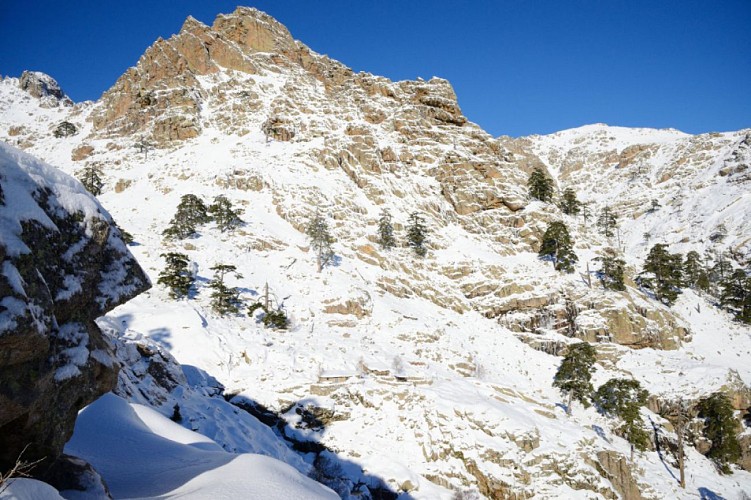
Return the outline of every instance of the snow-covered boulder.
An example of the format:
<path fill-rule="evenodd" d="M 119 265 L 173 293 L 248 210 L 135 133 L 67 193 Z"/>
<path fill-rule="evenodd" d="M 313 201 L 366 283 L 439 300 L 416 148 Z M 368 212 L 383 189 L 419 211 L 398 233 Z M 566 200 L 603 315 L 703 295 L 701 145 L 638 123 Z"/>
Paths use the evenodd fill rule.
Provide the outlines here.
<path fill-rule="evenodd" d="M 149 281 L 122 241 L 120 232 L 109 215 L 76 180 L 27 154 L 0 142 L 0 470 L 13 463 L 27 446 L 23 458 L 30 461 L 42 458 L 57 459 L 72 433 L 78 411 L 115 386 L 117 373 L 109 342 L 93 320 L 150 287 Z"/>

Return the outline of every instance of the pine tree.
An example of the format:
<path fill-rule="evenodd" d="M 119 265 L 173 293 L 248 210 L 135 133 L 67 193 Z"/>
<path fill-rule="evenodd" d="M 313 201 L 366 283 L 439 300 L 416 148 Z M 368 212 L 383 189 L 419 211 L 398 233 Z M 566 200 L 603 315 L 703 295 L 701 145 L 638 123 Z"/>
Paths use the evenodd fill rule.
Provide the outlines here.
<path fill-rule="evenodd" d="M 736 319 L 745 323 L 751 323 L 751 278 L 741 269 L 737 269 L 721 283 L 720 303 L 735 315 Z"/>
<path fill-rule="evenodd" d="M 652 290 L 656 299 L 669 305 L 673 304 L 680 293 L 680 289 L 682 281 L 682 256 L 679 254 L 672 254 L 667 251 L 667 245 L 663 244 L 655 244 L 650 251 L 645 261 L 642 273 L 638 276 L 637 281 L 643 286 Z"/>
<path fill-rule="evenodd" d="M 530 175 L 527 182 L 530 197 L 544 202 L 548 202 L 552 200 L 553 192 L 553 181 L 543 171 L 540 167 L 536 167 Z"/>
<path fill-rule="evenodd" d="M 702 259 L 698 252 L 692 250 L 687 253 L 683 265 L 683 272 L 684 284 L 689 287 L 706 291 L 709 286 L 708 276 L 703 264 Z"/>
<path fill-rule="evenodd" d="M 589 400 L 594 390 L 591 381 L 592 374 L 595 370 L 596 351 L 587 341 L 569 345 L 568 351 L 554 377 L 553 387 L 557 388 L 568 397 L 567 413 L 571 414 L 571 405 L 573 400 L 579 401 L 585 408 L 590 406 Z"/>
<path fill-rule="evenodd" d="M 718 256 L 714 266 L 710 269 L 709 278 L 710 282 L 717 285 L 721 284 L 733 271 L 733 267 L 730 261 L 726 258 L 724 254 L 720 253 Z"/>
<path fill-rule="evenodd" d="M 657 211 L 661 206 L 661 205 L 657 199 L 652 199 L 651 202 L 650 207 L 647 212 L 649 213 L 653 213 Z"/>
<path fill-rule="evenodd" d="M 194 284 L 195 279 L 189 268 L 189 260 L 187 255 L 173 252 L 161 254 L 161 257 L 166 260 L 166 267 L 159 275 L 157 282 L 169 288 L 169 294 L 171 298 L 178 299 L 188 296 Z"/>
<path fill-rule="evenodd" d="M 77 174 L 77 178 L 86 189 L 88 191 L 94 196 L 98 196 L 102 193 L 102 189 L 104 185 L 102 178 L 103 173 L 100 166 L 93 165 L 89 165 L 81 169 Z"/>
<path fill-rule="evenodd" d="M 574 264 L 579 260 L 573 250 L 573 242 L 566 226 L 563 222 L 557 221 L 549 224 L 544 234 L 538 255 L 542 258 L 550 258 L 553 262 L 555 270 L 571 273 L 574 269 Z"/>
<path fill-rule="evenodd" d="M 329 231 L 328 224 L 325 218 L 317 211 L 307 226 L 306 233 L 310 240 L 311 245 L 316 254 L 318 272 L 321 272 L 324 267 L 333 262 L 335 255 L 331 246 L 334 240 Z"/>
<path fill-rule="evenodd" d="M 601 268 L 598 274 L 598 276 L 604 288 L 617 291 L 625 291 L 624 277 L 625 261 L 617 257 L 614 251 L 611 250 L 607 255 L 595 259 L 601 261 Z"/>
<path fill-rule="evenodd" d="M 195 195 L 191 194 L 187 194 L 182 196 L 175 215 L 171 221 L 169 227 L 163 231 L 163 235 L 169 239 L 184 239 L 196 234 L 197 227 L 209 221 L 209 218 L 206 207 L 202 200 Z"/>
<path fill-rule="evenodd" d="M 288 318 L 285 312 L 280 307 L 279 309 L 267 311 L 262 320 L 263 324 L 268 328 L 281 329 L 286 329 L 288 325 Z"/>
<path fill-rule="evenodd" d="M 427 253 L 427 249 L 425 247 L 427 233 L 427 229 L 423 217 L 416 212 L 413 212 L 409 217 L 408 221 L 407 236 L 408 245 L 413 248 L 415 254 L 420 257 L 425 257 Z"/>
<path fill-rule="evenodd" d="M 728 396 L 720 391 L 702 400 L 698 403 L 699 417 L 704 419 L 704 436 L 712 442 L 707 456 L 715 461 L 723 473 L 730 473 L 729 463 L 735 462 L 741 458 L 741 449 L 737 438 L 738 422 L 735 417 L 732 404 Z"/>
<path fill-rule="evenodd" d="M 624 421 L 620 429 L 626 439 L 641 451 L 645 450 L 649 444 L 649 435 L 643 428 L 639 408 L 647 403 L 648 392 L 641 388 L 639 381 L 627 379 L 611 379 L 598 389 L 593 398 L 594 402 L 604 414 L 614 416 Z"/>
<path fill-rule="evenodd" d="M 214 220 L 221 232 L 231 231 L 243 224 L 243 220 L 238 216 L 242 213 L 242 209 L 233 209 L 231 201 L 223 195 L 220 195 L 214 198 L 214 203 L 208 207 L 208 216 Z"/>
<path fill-rule="evenodd" d="M 597 226 L 599 227 L 601 232 L 605 237 L 609 238 L 613 237 L 618 226 L 617 217 L 609 206 L 605 206 L 600 213 L 597 222 Z"/>
<path fill-rule="evenodd" d="M 392 222 L 392 217 L 388 209 L 383 209 L 378 222 L 378 242 L 382 249 L 387 250 L 393 248 L 396 244 Z"/>
<path fill-rule="evenodd" d="M 207 285 L 212 288 L 211 297 L 211 305 L 213 310 L 221 315 L 238 313 L 241 302 L 239 298 L 239 289 L 235 287 L 228 287 L 224 281 L 226 275 L 231 274 L 237 279 L 242 279 L 242 275 L 236 272 L 236 266 L 225 264 L 217 264 L 210 269 L 214 271 L 214 277 Z"/>
<path fill-rule="evenodd" d="M 580 213 L 582 205 L 577 198 L 575 191 L 571 188 L 566 188 L 563 193 L 561 203 L 561 209 L 565 214 L 570 215 L 577 215 Z"/>
<path fill-rule="evenodd" d="M 581 203 L 581 214 L 585 224 L 586 225 L 588 221 L 590 216 L 591 216 L 590 205 L 589 203 Z"/>

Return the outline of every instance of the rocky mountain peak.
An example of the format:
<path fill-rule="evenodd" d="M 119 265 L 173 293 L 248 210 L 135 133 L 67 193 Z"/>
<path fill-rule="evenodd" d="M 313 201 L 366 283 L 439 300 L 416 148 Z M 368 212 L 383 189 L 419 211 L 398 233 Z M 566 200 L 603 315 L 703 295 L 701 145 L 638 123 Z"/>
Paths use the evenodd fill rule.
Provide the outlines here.
<path fill-rule="evenodd" d="M 347 114 L 363 117 L 373 125 L 381 124 L 389 114 L 407 113 L 411 121 L 426 119 L 434 123 L 461 126 L 467 122 L 458 105 L 456 96 L 449 82 L 438 78 L 394 83 L 387 79 L 363 73 L 357 74 L 343 64 L 314 52 L 302 43 L 294 40 L 288 29 L 270 16 L 255 9 L 240 7 L 231 14 L 218 16 L 211 27 L 191 17 L 186 20 L 179 33 L 166 40 L 158 39 L 144 54 L 102 97 L 100 105 L 93 115 L 94 134 L 99 137 L 114 137 L 136 134 L 147 136 L 157 145 L 161 146 L 199 136 L 205 125 L 198 115 L 211 103 L 224 108 L 220 111 L 228 115 L 219 125 L 226 126 L 244 120 L 248 113 L 266 113 L 265 120 L 282 123 L 299 114 Z M 281 87 L 258 84 L 265 77 L 287 82 Z M 383 124 L 403 128 L 403 120 Z M 404 127 L 406 131 L 422 127 Z M 377 107 L 372 101 L 381 101 Z"/>
<path fill-rule="evenodd" d="M 228 15 L 219 14 L 212 26 L 213 30 L 229 40 L 236 43 L 246 52 L 273 52 L 290 54 L 297 48 L 295 42 L 287 28 L 269 15 L 254 8 L 244 7 L 238 7 L 234 12 Z"/>
<path fill-rule="evenodd" d="M 44 73 L 36 71 L 24 71 L 19 80 L 19 87 L 34 97 L 40 100 L 43 107 L 55 107 L 60 105 L 69 106 L 73 104 L 69 97 L 65 94 L 56 80 L 50 76 Z"/>

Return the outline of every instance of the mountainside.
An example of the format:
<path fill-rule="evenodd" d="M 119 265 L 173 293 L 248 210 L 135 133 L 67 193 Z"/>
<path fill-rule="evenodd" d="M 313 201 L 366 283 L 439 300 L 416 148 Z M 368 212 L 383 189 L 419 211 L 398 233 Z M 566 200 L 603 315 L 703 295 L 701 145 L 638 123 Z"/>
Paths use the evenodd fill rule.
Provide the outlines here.
<path fill-rule="evenodd" d="M 0 138 L 72 174 L 86 167 L 100 167 L 105 185 L 98 199 L 137 243 L 129 248 L 154 283 L 165 266 L 164 252 L 184 252 L 197 271 L 196 293 L 177 301 L 161 285 L 108 313 L 99 324 L 123 339 L 145 339 L 141 352 L 167 351 L 182 364 L 200 368 L 223 384 L 237 406 L 274 419 L 276 432 L 308 454 L 276 454 L 301 472 L 310 472 L 346 499 L 363 484 L 403 493 L 405 498 L 451 498 L 455 491 L 495 498 L 689 498 L 698 492 L 732 497 L 751 490 L 751 430 L 743 426 L 744 469 L 722 476 L 706 456 L 706 443 L 695 420 L 687 444 L 687 489 L 678 487 L 673 405 L 679 396 L 693 402 L 717 390 L 727 391 L 740 418 L 751 406 L 751 328 L 736 321 L 707 294 L 686 288 L 671 308 L 652 297 L 634 282 L 653 243 L 668 243 L 671 252 L 697 251 L 711 264 L 724 257 L 746 268 L 751 258 L 751 130 L 693 136 L 673 130 L 627 129 L 597 124 L 546 136 L 494 138 L 464 117 L 449 82 L 438 79 L 397 82 L 352 70 L 294 40 L 283 25 L 255 9 L 241 8 L 207 26 L 189 17 L 178 35 L 157 42 L 97 101 L 70 105 L 61 91 L 42 95 L 28 89 L 55 88 L 44 74 L 0 81 Z M 568 344 L 590 341 L 597 349 L 596 387 L 615 377 L 635 378 L 652 396 L 641 413 L 645 427 L 661 444 L 630 459 L 629 444 L 615 432 L 620 422 L 576 403 L 569 417 L 563 396 L 550 385 Z M 217 432 L 179 374 L 153 396 L 135 369 L 124 368 L 117 394 L 170 416 L 176 402 L 195 418 L 182 424 L 207 435 L 226 450 L 263 452 L 273 447 L 236 439 L 227 420 Z M 243 226 L 225 233 L 213 221 L 200 226 L 195 236 L 175 241 L 162 237 L 183 195 L 196 194 L 208 205 L 220 194 L 242 209 Z M 264 328 L 261 312 L 221 315 L 212 310 L 210 282 L 215 264 L 233 264 L 242 277 L 226 279 L 248 304 L 264 300 L 267 286 L 272 306 L 284 310 L 291 323 L 286 331 Z M 578 259 L 572 274 L 560 273 L 537 255 L 548 222 L 561 220 L 569 227 Z M 527 179 L 535 167 L 552 176 L 556 192 L 572 187 L 592 214 L 586 220 L 528 196 Z M 316 212 L 327 218 L 334 239 L 334 261 L 320 272 L 305 229 Z M 625 291 L 603 290 L 595 275 L 608 248 L 621 253 L 626 268 Z M 425 258 L 417 257 L 406 241 L 408 218 L 415 211 L 424 217 L 428 231 Z M 384 208 L 392 213 L 397 246 L 385 251 L 377 243 L 378 221 Z M 602 236 L 594 221 L 606 205 L 618 215 L 618 231 L 611 237 Z M 119 358 L 127 367 L 144 361 L 132 348 Z"/>

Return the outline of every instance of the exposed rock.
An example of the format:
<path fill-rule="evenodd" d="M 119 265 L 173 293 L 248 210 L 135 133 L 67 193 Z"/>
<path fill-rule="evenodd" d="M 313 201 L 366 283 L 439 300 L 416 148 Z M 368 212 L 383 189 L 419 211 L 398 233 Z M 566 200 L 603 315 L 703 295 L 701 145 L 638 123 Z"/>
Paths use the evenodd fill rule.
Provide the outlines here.
<path fill-rule="evenodd" d="M 72 433 L 78 410 L 114 387 L 118 368 L 113 362 L 110 342 L 93 320 L 149 287 L 148 280 L 123 243 L 118 229 L 94 199 L 73 179 L 21 152 L 0 144 L 0 159 L 6 204 L 0 206 L 0 257 L 3 261 L 0 276 L 0 411 L 0 470 L 12 464 L 26 445 L 25 460 L 56 459 Z M 24 206 L 23 216 L 15 210 Z"/>
<path fill-rule="evenodd" d="M 625 457 L 613 451 L 601 451 L 597 453 L 597 460 L 602 469 L 602 473 L 611 483 L 624 500 L 643 500 L 644 498 L 641 493 L 641 488 L 634 478 L 631 465 Z"/>
<path fill-rule="evenodd" d="M 85 159 L 89 157 L 94 152 L 95 148 L 88 144 L 82 144 L 72 150 L 71 155 L 71 159 L 74 161 L 80 161 Z"/>
<path fill-rule="evenodd" d="M 72 102 L 64 93 L 55 79 L 41 72 L 31 71 L 24 71 L 19 80 L 19 87 L 34 97 L 40 100 L 40 104 L 44 107 L 55 107 L 60 105 L 71 106 Z"/>

